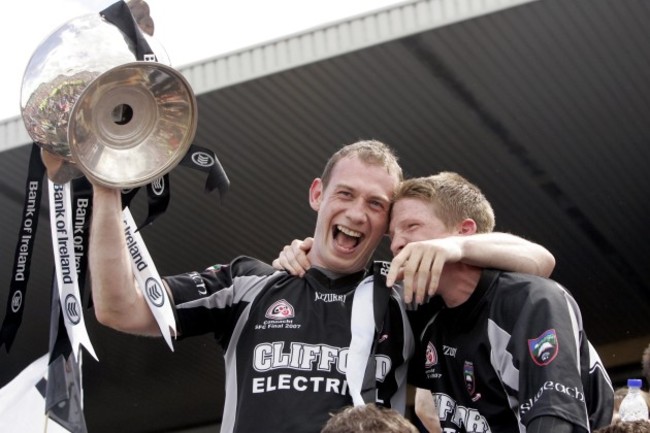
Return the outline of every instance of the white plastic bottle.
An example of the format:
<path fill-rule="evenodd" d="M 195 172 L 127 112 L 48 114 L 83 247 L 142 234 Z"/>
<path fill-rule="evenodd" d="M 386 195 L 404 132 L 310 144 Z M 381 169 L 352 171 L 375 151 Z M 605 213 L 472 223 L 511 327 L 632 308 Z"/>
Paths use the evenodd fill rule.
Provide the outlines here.
<path fill-rule="evenodd" d="M 622 422 L 623 421 L 648 420 L 649 416 L 648 406 L 644 398 L 641 394 L 640 390 L 642 383 L 641 379 L 628 379 L 627 383 L 628 387 L 628 392 L 620 404 L 619 413 Z"/>

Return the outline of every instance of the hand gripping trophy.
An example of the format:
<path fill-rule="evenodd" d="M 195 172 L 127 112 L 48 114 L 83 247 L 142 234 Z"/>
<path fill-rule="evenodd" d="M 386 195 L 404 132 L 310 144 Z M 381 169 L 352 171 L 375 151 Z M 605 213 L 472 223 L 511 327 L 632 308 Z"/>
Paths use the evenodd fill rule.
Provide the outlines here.
<path fill-rule="evenodd" d="M 21 92 L 21 113 L 27 132 L 40 149 L 50 182 L 50 209 L 57 209 L 50 216 L 59 294 L 62 310 L 67 314 L 65 323 L 74 349 L 83 344 L 95 356 L 78 306 L 81 298 L 76 279 L 65 279 L 68 261 L 60 251 L 75 251 L 69 234 L 73 230 L 71 218 L 71 180 L 84 176 L 93 184 L 115 189 L 132 189 L 157 182 L 181 162 L 192 145 L 197 125 L 197 104 L 192 90 L 181 74 L 171 67 L 165 51 L 152 36 L 153 22 L 149 16 L 141 16 L 143 0 L 131 0 L 129 4 L 120 0 L 99 13 L 82 16 L 67 22 L 52 33 L 34 52 L 24 74 Z M 135 275 L 147 293 L 149 304 L 167 342 L 172 350 L 171 333 L 175 334 L 175 323 L 169 302 L 161 302 L 166 296 L 155 267 L 154 263 Z M 149 255 L 127 207 L 123 211 L 127 233 L 133 233 L 142 254 Z M 74 301 L 74 308 L 64 303 Z"/>

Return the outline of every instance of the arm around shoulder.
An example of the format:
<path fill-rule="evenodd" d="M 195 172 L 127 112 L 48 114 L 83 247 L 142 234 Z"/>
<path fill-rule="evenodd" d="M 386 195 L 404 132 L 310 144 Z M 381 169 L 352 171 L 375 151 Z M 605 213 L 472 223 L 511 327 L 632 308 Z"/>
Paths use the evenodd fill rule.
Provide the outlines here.
<path fill-rule="evenodd" d="M 545 247 L 512 234 L 500 232 L 492 232 L 456 237 L 461 243 L 462 257 L 461 261 L 475 266 L 492 268 L 515 272 L 527 273 L 549 278 L 555 266 L 555 258 Z"/>

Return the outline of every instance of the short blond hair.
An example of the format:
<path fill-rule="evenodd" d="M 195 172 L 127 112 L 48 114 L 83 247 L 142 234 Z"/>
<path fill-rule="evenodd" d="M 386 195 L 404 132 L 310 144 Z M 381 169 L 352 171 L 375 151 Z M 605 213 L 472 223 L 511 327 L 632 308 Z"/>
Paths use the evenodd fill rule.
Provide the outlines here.
<path fill-rule="evenodd" d="M 395 196 L 394 201 L 404 198 L 413 198 L 420 199 L 433 205 L 437 217 L 445 224 L 446 228 L 451 229 L 464 220 L 470 218 L 475 221 L 478 233 L 487 233 L 493 231 L 495 224 L 495 217 L 494 212 L 489 202 L 478 187 L 457 173 L 451 172 L 442 172 L 432 176 L 409 179 L 402 182 Z"/>
<path fill-rule="evenodd" d="M 396 410 L 377 406 L 373 404 L 348 407 L 337 413 L 333 414 L 321 431 L 321 433 L 356 433 L 360 432 L 377 433 L 418 433 L 417 428 Z"/>

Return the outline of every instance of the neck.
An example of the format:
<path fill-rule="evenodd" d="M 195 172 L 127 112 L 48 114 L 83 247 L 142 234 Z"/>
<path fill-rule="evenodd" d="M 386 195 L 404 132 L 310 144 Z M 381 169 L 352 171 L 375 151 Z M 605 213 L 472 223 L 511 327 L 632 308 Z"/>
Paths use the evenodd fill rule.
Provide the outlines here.
<path fill-rule="evenodd" d="M 458 262 L 445 265 L 440 279 L 439 289 L 437 293 L 441 296 L 446 306 L 450 308 L 456 307 L 467 301 L 474 291 L 479 281 L 481 274 L 481 268 Z"/>
<path fill-rule="evenodd" d="M 312 267 L 319 270 L 320 271 L 330 279 L 334 280 L 342 277 L 348 275 L 352 274 L 355 272 L 349 273 L 345 273 L 333 271 L 325 268 L 321 266 L 314 265 Z"/>

